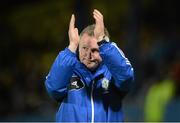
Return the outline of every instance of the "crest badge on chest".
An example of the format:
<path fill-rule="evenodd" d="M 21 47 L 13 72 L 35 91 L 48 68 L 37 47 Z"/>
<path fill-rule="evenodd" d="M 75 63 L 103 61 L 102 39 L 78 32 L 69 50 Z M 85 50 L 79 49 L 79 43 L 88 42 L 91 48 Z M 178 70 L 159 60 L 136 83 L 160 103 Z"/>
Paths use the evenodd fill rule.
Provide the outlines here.
<path fill-rule="evenodd" d="M 107 78 L 103 78 L 102 81 L 102 87 L 106 92 L 109 88 L 109 80 Z"/>

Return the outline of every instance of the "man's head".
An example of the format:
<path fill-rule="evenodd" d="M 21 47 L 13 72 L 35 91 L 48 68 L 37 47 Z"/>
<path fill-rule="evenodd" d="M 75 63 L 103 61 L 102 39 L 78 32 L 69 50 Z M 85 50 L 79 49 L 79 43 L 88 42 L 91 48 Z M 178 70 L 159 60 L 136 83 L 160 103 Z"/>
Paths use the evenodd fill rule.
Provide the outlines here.
<path fill-rule="evenodd" d="M 79 58 L 82 64 L 83 63 L 89 70 L 93 71 L 98 67 L 102 60 L 102 59 L 99 53 L 99 47 L 97 43 L 97 40 L 94 35 L 94 31 L 95 25 L 91 25 L 87 27 L 81 32 L 80 36 L 79 49 Z M 109 38 L 109 35 L 106 29 L 105 30 L 105 36 L 106 34 Z"/>

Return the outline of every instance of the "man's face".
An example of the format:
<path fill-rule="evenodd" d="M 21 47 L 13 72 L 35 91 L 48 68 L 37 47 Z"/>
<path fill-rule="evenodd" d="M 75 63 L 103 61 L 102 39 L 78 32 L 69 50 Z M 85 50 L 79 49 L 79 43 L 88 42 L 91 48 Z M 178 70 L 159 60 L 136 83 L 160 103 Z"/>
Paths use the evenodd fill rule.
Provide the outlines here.
<path fill-rule="evenodd" d="M 83 34 L 80 40 L 79 49 L 79 56 L 81 63 L 83 63 L 88 69 L 92 71 L 96 69 L 102 60 L 101 56 L 100 58 L 99 50 L 99 46 L 97 44 L 97 39 L 93 36 L 89 36 L 89 35 L 85 33 L 86 34 Z"/>

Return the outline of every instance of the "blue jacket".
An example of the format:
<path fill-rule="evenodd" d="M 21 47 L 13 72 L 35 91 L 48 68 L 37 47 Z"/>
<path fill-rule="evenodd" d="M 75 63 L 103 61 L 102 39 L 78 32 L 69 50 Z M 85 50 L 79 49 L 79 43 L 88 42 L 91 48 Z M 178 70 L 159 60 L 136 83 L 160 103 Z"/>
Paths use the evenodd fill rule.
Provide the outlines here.
<path fill-rule="evenodd" d="M 101 64 L 94 73 L 90 72 L 78 59 L 76 54 L 71 52 L 67 47 L 64 51 L 61 51 L 55 60 L 51 68 L 49 73 L 46 78 L 45 84 L 48 92 L 52 97 L 61 103 L 58 111 L 56 115 L 56 121 L 67 122 L 91 122 L 95 121 L 100 122 L 114 122 L 112 121 L 118 122 L 123 121 L 123 115 L 121 105 L 122 99 L 127 92 L 131 87 L 134 74 L 133 69 L 128 59 L 124 55 L 122 51 L 118 48 L 116 44 L 112 42 L 107 43 L 100 46 L 100 54 L 102 58 L 103 62 Z"/>

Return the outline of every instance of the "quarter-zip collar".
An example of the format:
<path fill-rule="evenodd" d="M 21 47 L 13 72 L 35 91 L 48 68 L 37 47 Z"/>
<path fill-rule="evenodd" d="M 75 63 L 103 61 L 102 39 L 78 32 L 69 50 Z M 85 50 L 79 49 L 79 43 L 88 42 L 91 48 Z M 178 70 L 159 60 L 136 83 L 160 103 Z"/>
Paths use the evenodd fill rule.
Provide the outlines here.
<path fill-rule="evenodd" d="M 101 63 L 98 67 L 95 72 L 91 72 L 91 71 L 87 69 L 87 67 L 83 64 L 79 62 L 80 63 L 76 64 L 74 69 L 75 73 L 76 73 L 80 76 L 85 79 L 86 83 L 86 84 L 90 86 L 90 83 L 97 77 L 105 72 L 105 69 L 102 69 L 106 66 L 105 65 Z"/>

